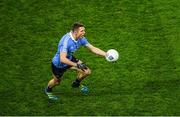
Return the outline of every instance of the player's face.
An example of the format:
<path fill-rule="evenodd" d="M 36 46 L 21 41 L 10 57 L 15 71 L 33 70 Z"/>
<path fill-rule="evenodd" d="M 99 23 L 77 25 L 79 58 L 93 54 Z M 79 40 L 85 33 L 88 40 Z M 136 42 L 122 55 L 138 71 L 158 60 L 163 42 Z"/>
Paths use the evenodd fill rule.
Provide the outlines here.
<path fill-rule="evenodd" d="M 83 38 L 85 35 L 85 27 L 79 27 L 78 31 L 77 29 L 76 37 L 79 38 Z"/>

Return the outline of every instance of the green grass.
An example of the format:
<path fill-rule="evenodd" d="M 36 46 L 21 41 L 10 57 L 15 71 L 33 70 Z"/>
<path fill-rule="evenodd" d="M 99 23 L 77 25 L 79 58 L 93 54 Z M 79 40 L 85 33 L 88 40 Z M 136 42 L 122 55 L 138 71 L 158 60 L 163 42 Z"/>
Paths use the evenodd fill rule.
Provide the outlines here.
<path fill-rule="evenodd" d="M 80 0 L 61 0 L 63 1 L 53 0 L 50 1 L 46 0 L 42 1 L 32 0 L 0 0 L 0 57 L 0 115 L 50 115 L 54 116 L 80 115 L 133 115 L 166 115 L 173 116 L 180 115 L 180 51 L 180 2 L 177 0 L 138 0 L 133 1 L 127 0 L 116 0 L 112 1 L 106 0 L 94 0 L 90 1 Z M 113 64 L 108 62 L 103 58 L 97 56 L 82 48 L 75 53 L 76 57 L 84 61 L 92 70 L 92 75 L 82 82 L 87 84 L 90 89 L 89 95 L 83 95 L 77 90 L 71 89 L 70 84 L 76 78 L 76 73 L 71 71 L 67 71 L 60 86 L 55 87 L 54 91 L 60 96 L 60 100 L 55 103 L 49 101 L 42 91 L 51 77 L 51 60 L 57 49 L 57 45 L 62 35 L 69 31 L 72 22 L 79 21 L 85 24 L 88 39 L 90 43 L 106 51 L 113 48 L 119 51 L 121 59 Z"/>

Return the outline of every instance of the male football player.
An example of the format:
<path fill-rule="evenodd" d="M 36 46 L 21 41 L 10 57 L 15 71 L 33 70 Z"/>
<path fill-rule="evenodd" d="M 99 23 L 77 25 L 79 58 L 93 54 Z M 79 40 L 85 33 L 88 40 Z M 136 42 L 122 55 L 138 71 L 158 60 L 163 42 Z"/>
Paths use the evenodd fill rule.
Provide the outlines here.
<path fill-rule="evenodd" d="M 77 75 L 76 79 L 72 82 L 71 86 L 74 87 L 79 87 L 82 80 L 91 74 L 91 70 L 80 60 L 74 57 L 73 54 L 80 46 L 84 46 L 86 47 L 92 52 L 96 54 L 104 57 L 106 56 L 106 52 L 90 44 L 86 38 L 85 37 L 85 28 L 83 24 L 78 22 L 77 22 L 73 24 L 72 27 L 71 31 L 64 35 L 59 42 L 57 51 L 54 57 L 53 57 L 51 65 L 52 67 L 53 78 L 49 81 L 47 87 L 45 88 L 45 92 L 50 100 L 57 100 L 58 98 L 57 96 L 53 95 L 52 90 L 52 88 L 61 83 L 62 77 L 64 73 L 67 69 L 72 69 L 77 70 Z"/>

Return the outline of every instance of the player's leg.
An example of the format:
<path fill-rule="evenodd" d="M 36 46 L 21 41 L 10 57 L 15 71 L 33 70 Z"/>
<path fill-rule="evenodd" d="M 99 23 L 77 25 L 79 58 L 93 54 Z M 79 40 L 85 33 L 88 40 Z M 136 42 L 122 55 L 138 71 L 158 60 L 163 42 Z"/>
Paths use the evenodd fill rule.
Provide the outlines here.
<path fill-rule="evenodd" d="M 84 79 L 91 74 L 91 70 L 87 67 L 88 68 L 84 70 L 84 71 L 75 67 L 71 67 L 71 69 L 73 69 L 77 71 L 77 76 L 76 80 L 73 81 L 72 86 L 73 87 L 79 87 L 82 80 Z"/>
<path fill-rule="evenodd" d="M 52 88 L 56 86 L 57 85 L 59 85 L 62 79 L 62 77 L 63 75 L 66 70 L 64 69 L 57 68 L 57 67 L 53 65 L 53 64 L 52 62 L 52 67 L 53 77 L 48 83 L 47 87 L 45 89 L 45 93 L 48 97 L 48 98 L 52 100 L 56 100 L 59 98 L 57 96 L 53 95 L 52 90 Z"/>
<path fill-rule="evenodd" d="M 58 97 L 52 93 L 52 88 L 56 86 L 57 85 L 59 85 L 61 80 L 57 78 L 53 75 L 53 77 L 48 83 L 47 87 L 45 89 L 45 93 L 48 97 L 50 100 L 58 100 Z"/>
<path fill-rule="evenodd" d="M 51 92 L 53 87 L 55 87 L 55 86 L 60 84 L 61 80 L 60 78 L 56 78 L 56 77 L 53 73 L 53 77 L 48 83 L 47 88 L 47 92 Z"/>

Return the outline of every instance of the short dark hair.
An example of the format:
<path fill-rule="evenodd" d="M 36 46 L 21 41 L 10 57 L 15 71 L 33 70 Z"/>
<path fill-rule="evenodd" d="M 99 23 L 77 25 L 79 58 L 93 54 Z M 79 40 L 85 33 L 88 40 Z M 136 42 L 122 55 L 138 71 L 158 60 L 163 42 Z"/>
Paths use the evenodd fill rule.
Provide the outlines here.
<path fill-rule="evenodd" d="M 80 27 L 84 27 L 84 25 L 83 24 L 79 22 L 75 22 L 72 26 L 72 29 L 71 29 L 73 32 L 79 28 Z"/>

